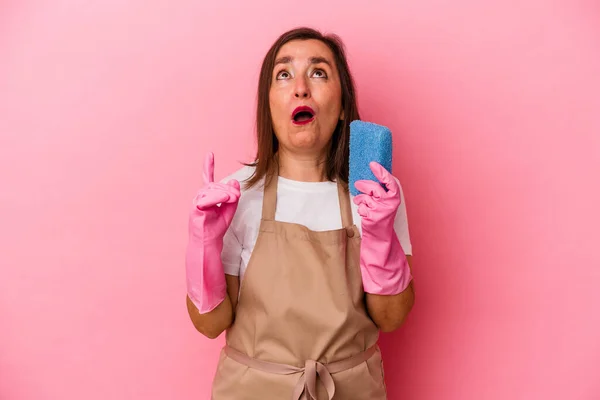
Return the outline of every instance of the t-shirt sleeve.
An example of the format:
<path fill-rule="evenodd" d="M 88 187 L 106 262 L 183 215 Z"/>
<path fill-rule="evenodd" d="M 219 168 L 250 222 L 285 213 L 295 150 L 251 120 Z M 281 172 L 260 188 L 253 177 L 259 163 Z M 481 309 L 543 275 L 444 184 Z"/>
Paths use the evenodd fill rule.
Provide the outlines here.
<path fill-rule="evenodd" d="M 398 183 L 400 187 L 401 199 L 401 203 L 398 209 L 394 223 L 395 231 L 399 239 L 401 245 L 406 255 L 412 255 L 412 246 L 410 238 L 407 214 L 406 204 L 403 192 L 399 180 Z"/>
<path fill-rule="evenodd" d="M 223 240 L 223 249 L 221 254 L 221 258 L 225 274 L 229 275 L 238 276 L 240 275 L 241 261 L 242 246 L 236 234 L 232 223 L 225 234 Z"/>
<path fill-rule="evenodd" d="M 241 255 L 243 247 L 242 244 L 243 242 L 239 235 L 240 230 L 238 228 L 240 224 L 239 220 L 241 211 L 239 205 L 234 217 L 223 238 L 223 247 L 221 255 L 221 259 L 224 271 L 228 275 L 239 276 L 241 267 L 242 259 Z M 239 180 L 241 178 L 236 175 L 230 175 L 219 182 L 225 183 L 234 178 Z"/>

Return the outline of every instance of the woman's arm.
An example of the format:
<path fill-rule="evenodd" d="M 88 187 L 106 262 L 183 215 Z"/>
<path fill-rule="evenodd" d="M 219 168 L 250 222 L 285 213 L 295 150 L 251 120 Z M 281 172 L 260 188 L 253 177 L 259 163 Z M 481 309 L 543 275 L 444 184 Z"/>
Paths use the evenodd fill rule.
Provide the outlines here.
<path fill-rule="evenodd" d="M 215 339 L 231 326 L 234 320 L 238 297 L 239 287 L 239 276 L 225 275 L 227 284 L 227 294 L 224 300 L 213 310 L 204 314 L 200 313 L 188 296 L 186 299 L 188 313 L 195 328 L 202 334 L 211 339 Z"/>
<path fill-rule="evenodd" d="M 367 293 L 366 296 L 367 309 L 372 319 L 382 332 L 391 332 L 397 329 L 402 325 L 413 306 L 415 297 L 412 280 L 408 287 L 402 292 L 396 295 L 388 296 Z M 411 267 L 411 256 L 406 256 L 408 262 Z"/>
<path fill-rule="evenodd" d="M 402 247 L 395 227 L 399 209 L 404 215 L 405 209 L 401 208 L 403 196 L 399 181 L 382 166 L 376 162 L 370 162 L 370 169 L 380 183 L 369 180 L 359 180 L 355 182 L 355 187 L 362 193 L 354 197 L 353 201 L 358 207 L 358 212 L 361 217 L 362 236 L 360 252 L 360 265 L 368 312 L 373 320 L 383 332 L 390 332 L 401 326 L 414 304 L 414 294 L 411 269 L 410 258 Z M 382 183 L 388 190 L 382 189 Z"/>

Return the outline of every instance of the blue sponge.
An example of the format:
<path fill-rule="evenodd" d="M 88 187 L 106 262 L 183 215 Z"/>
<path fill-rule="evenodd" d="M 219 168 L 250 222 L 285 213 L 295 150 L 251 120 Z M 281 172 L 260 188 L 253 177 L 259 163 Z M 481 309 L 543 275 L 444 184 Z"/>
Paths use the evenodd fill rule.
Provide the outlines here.
<path fill-rule="evenodd" d="M 392 135 L 390 129 L 384 126 L 358 120 L 350 122 L 349 166 L 349 189 L 351 194 L 355 196 L 361 193 L 355 188 L 354 183 L 359 180 L 371 180 L 379 182 L 372 172 L 369 166 L 370 162 L 375 161 L 382 165 L 388 172 L 392 173 Z"/>

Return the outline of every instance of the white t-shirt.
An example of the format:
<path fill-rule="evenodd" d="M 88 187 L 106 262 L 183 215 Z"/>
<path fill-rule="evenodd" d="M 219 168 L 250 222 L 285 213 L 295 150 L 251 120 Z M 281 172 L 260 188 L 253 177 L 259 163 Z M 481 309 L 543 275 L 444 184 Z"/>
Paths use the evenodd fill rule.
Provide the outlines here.
<path fill-rule="evenodd" d="M 294 181 L 279 176 L 277 191 L 277 203 L 275 220 L 285 222 L 300 224 L 314 231 L 321 231 L 338 229 L 342 228 L 342 224 L 337 185 L 335 182 L 308 182 Z M 230 226 L 224 237 L 224 245 L 222 255 L 223 268 L 226 274 L 243 277 L 257 239 L 262 213 L 264 179 L 248 190 L 244 188 L 244 181 L 252 175 L 254 168 L 246 166 L 220 181 L 226 182 L 232 179 L 238 180 L 242 187 L 242 191 L 237 210 Z M 404 197 L 401 190 L 401 203 L 396 216 L 394 228 L 406 255 L 412 254 Z M 351 194 L 351 204 L 354 223 L 361 232 L 361 218 L 357 211 L 357 207 L 352 201 L 353 196 Z"/>

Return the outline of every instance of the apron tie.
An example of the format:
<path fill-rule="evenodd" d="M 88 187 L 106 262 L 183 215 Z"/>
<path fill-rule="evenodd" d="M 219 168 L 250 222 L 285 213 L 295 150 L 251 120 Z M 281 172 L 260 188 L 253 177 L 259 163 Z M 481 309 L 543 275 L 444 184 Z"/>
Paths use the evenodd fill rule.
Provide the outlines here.
<path fill-rule="evenodd" d="M 357 366 L 366 361 L 374 355 L 378 349 L 378 345 L 374 345 L 367 350 L 349 358 L 331 363 L 326 365 L 316 361 L 310 360 L 306 360 L 304 368 L 299 368 L 294 366 L 264 361 L 253 358 L 243 353 L 228 346 L 224 349 L 226 355 L 233 360 L 245 366 L 265 372 L 282 375 L 289 375 L 301 373 L 300 377 L 293 392 L 292 400 L 318 400 L 316 388 L 317 386 L 317 377 L 321 380 L 328 394 L 328 400 L 332 400 L 335 393 L 335 386 L 332 374 L 348 370 Z"/>
<path fill-rule="evenodd" d="M 329 400 L 332 400 L 335 393 L 335 385 L 330 372 L 323 364 L 312 360 L 306 360 L 304 369 L 302 370 L 302 374 L 295 388 L 292 400 L 318 400 L 316 389 L 316 381 L 318 376 L 325 387 L 328 394 Z"/>

